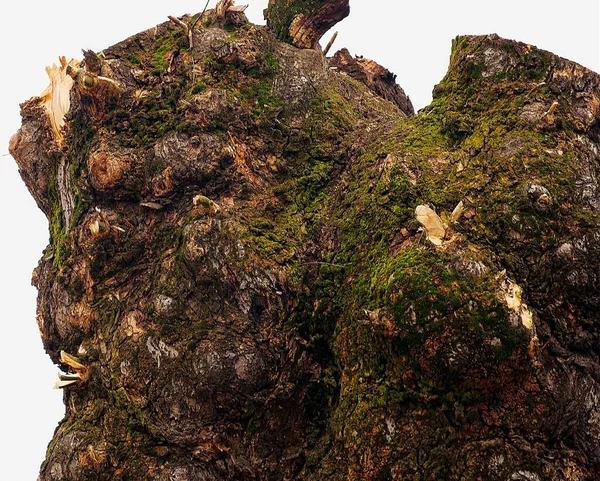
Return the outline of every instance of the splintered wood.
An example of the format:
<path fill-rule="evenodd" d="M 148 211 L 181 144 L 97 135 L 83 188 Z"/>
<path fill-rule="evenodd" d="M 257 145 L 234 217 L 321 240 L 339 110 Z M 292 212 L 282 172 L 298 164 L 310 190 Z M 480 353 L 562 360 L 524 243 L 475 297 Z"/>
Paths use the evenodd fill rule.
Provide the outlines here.
<path fill-rule="evenodd" d="M 64 56 L 59 58 L 60 65 L 53 64 L 51 67 L 46 67 L 46 71 L 50 80 L 50 85 L 40 95 L 43 106 L 46 110 L 51 122 L 53 135 L 56 142 L 60 147 L 64 146 L 63 130 L 65 123 L 64 118 L 70 107 L 70 92 L 74 84 L 74 80 L 66 73 L 69 66 L 75 69 L 79 68 L 80 62 L 72 58 L 68 63 Z"/>
<path fill-rule="evenodd" d="M 423 226 L 428 240 L 433 244 L 437 246 L 441 246 L 445 235 L 445 228 L 443 222 L 433 209 L 425 205 L 420 205 L 416 207 L 415 212 L 417 221 Z"/>
<path fill-rule="evenodd" d="M 225 14 L 230 8 L 234 6 L 234 0 L 220 0 L 217 5 L 216 8 L 216 12 L 217 18 L 222 18 L 226 15 Z"/>

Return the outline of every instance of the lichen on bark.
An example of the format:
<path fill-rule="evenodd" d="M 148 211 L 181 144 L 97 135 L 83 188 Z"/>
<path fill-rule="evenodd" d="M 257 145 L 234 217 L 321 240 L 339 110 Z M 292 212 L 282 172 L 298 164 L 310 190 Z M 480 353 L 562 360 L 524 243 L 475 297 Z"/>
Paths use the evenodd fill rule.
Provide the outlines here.
<path fill-rule="evenodd" d="M 258 27 L 236 19 L 234 26 L 211 10 L 202 18 L 184 16 L 183 25 L 196 25 L 190 35 L 179 22 L 164 23 L 93 55 L 90 51 L 73 87 L 61 146 L 40 97 L 22 104 L 23 125 L 10 144 L 24 181 L 51 223 L 51 241 L 33 276 L 39 291 L 37 318 L 46 352 L 67 371 L 80 363 L 86 376 L 65 387 L 66 414 L 49 446 L 39 481 L 128 480 L 385 480 L 389 479 L 592 480 L 600 476 L 600 366 L 597 355 L 600 300 L 597 294 L 600 242 L 598 199 L 600 76 L 578 65 L 531 46 L 493 36 L 456 37 L 447 74 L 434 91 L 433 103 L 414 116 L 410 103 L 387 69 L 340 51 L 331 61 L 314 49 L 300 49 L 276 39 L 286 29 Z M 423 232 L 414 210 L 435 220 L 436 236 Z"/>

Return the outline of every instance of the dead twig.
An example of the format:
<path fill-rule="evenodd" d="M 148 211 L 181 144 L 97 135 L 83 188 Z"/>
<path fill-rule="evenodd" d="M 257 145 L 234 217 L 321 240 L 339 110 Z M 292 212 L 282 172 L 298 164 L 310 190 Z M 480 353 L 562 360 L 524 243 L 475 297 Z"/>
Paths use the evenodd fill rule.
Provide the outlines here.
<path fill-rule="evenodd" d="M 202 12 L 190 26 L 190 30 L 195 27 L 195 26 L 200 19 L 204 16 L 204 14 L 206 11 L 209 4 L 210 0 L 207 0 L 207 1 Z"/>
<path fill-rule="evenodd" d="M 338 35 L 338 32 L 336 31 L 328 43 L 323 52 L 323 55 L 326 56 L 329 51 L 330 50 Z"/>
<path fill-rule="evenodd" d="M 549 110 L 544 113 L 541 117 L 542 119 L 548 116 L 553 114 L 557 107 L 558 107 L 559 103 L 558 101 L 554 101 L 552 105 L 550 106 Z"/>
<path fill-rule="evenodd" d="M 169 66 L 166 72 L 171 73 L 174 69 L 175 61 L 178 55 L 176 54 L 179 52 L 175 51 L 170 55 Z"/>
<path fill-rule="evenodd" d="M 540 348 L 539 351 L 540 353 L 550 344 L 551 340 L 546 341 Z"/>
<path fill-rule="evenodd" d="M 181 20 L 173 16 L 169 15 L 168 18 L 174 23 L 182 27 L 186 30 L 186 33 L 189 29 L 189 28 L 188 24 L 187 24 Z"/>

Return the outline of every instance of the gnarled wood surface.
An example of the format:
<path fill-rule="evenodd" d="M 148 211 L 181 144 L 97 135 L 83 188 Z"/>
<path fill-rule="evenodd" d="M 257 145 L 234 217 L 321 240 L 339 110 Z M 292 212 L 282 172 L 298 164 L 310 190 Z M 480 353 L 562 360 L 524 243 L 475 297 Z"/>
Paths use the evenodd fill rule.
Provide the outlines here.
<path fill-rule="evenodd" d="M 159 25 L 104 50 L 102 58 L 87 53 L 84 66 L 76 71 L 64 127 L 52 122 L 45 95 L 22 104 L 23 125 L 9 145 L 26 185 L 50 221 L 51 240 L 32 278 L 39 291 L 37 321 L 46 351 L 62 369 L 66 413 L 49 446 L 38 481 L 372 481 L 391 480 L 590 481 L 600 479 L 600 184 L 600 76 L 576 64 L 529 45 L 492 36 L 459 37 L 454 41 L 449 72 L 435 89 L 432 104 L 413 117 L 400 99 L 392 74 L 376 64 L 339 53 L 337 70 L 316 49 L 299 49 L 278 40 L 270 28 L 232 22 L 210 10 L 194 29 L 195 16 Z M 297 15 L 292 5 L 306 5 L 301 41 L 312 47 L 325 27 L 343 16 L 348 2 L 277 2 L 270 4 L 270 26 L 275 27 L 279 5 L 295 12 L 275 30 L 286 39 Z M 341 13 L 321 17 L 319 12 L 327 7 Z"/>

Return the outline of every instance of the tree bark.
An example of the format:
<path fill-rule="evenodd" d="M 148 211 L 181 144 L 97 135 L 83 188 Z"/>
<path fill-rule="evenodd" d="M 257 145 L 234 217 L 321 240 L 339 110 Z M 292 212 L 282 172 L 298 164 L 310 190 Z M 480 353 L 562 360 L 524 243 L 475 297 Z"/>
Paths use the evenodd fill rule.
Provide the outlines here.
<path fill-rule="evenodd" d="M 348 0 L 270 0 L 269 5 L 265 12 L 265 16 L 268 26 L 277 34 L 278 38 L 301 48 L 314 48 L 325 33 L 335 25 L 348 16 L 350 9 Z"/>
<path fill-rule="evenodd" d="M 77 64 L 67 112 L 46 107 L 59 102 L 52 87 L 22 106 L 23 125 L 9 145 L 26 185 L 49 219 L 50 242 L 31 280 L 39 291 L 36 319 L 46 351 L 62 369 L 57 386 L 64 389 L 65 416 L 50 442 L 38 481 L 188 481 L 575 480 L 600 480 L 600 296 L 597 288 L 600 269 L 600 75 L 535 47 L 495 36 L 456 37 L 447 76 L 435 87 L 431 105 L 412 117 L 392 74 L 374 62 L 342 51 L 329 60 L 319 52 L 282 45 L 262 26 L 235 27 L 211 15 L 210 28 L 192 28 L 195 42 L 190 50 L 186 32 L 168 21 L 106 49 L 96 68 Z M 51 80 L 64 92 L 62 70 Z"/>

